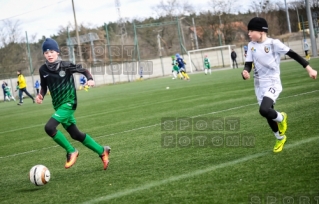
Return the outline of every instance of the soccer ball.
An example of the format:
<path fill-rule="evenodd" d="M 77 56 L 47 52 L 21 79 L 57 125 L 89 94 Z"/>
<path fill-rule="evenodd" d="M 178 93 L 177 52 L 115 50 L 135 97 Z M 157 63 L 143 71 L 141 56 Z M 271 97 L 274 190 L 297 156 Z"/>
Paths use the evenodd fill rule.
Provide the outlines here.
<path fill-rule="evenodd" d="M 42 165 L 36 165 L 31 168 L 29 173 L 30 181 L 37 186 L 41 186 L 47 184 L 49 182 L 50 178 L 50 172 L 48 168 L 46 166 Z"/>

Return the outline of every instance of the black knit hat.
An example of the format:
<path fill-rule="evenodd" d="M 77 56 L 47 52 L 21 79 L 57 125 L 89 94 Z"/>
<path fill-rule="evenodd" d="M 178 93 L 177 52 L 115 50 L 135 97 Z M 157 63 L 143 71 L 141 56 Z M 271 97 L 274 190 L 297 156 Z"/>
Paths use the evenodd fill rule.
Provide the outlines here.
<path fill-rule="evenodd" d="M 43 53 L 50 50 L 53 50 L 59 53 L 60 51 L 59 52 L 59 47 L 56 41 L 50 38 L 45 38 L 47 39 L 43 42 L 42 47 Z"/>
<path fill-rule="evenodd" d="M 248 26 L 248 30 L 257 31 L 269 32 L 268 31 L 268 26 L 267 21 L 263 18 L 257 17 L 252 18 L 249 22 L 247 28 Z"/>

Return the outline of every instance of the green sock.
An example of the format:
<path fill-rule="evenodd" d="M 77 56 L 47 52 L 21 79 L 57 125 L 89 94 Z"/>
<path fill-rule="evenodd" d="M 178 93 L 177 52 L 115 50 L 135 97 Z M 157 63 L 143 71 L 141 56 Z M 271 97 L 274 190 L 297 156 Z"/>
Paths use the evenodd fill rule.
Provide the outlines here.
<path fill-rule="evenodd" d="M 75 149 L 66 138 L 63 134 L 63 133 L 58 130 L 56 134 L 53 138 L 53 140 L 67 151 L 67 153 L 71 153 L 75 151 Z"/>
<path fill-rule="evenodd" d="M 104 148 L 100 145 L 93 139 L 92 139 L 87 133 L 86 136 L 83 142 L 82 141 L 83 145 L 84 145 L 90 149 L 95 152 L 100 156 L 103 154 L 104 150 Z"/>

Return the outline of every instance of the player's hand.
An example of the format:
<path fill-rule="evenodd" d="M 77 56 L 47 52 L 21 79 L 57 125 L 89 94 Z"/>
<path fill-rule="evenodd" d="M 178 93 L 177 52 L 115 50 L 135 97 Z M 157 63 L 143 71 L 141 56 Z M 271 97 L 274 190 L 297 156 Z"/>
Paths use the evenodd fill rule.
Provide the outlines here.
<path fill-rule="evenodd" d="M 309 75 L 312 79 L 316 79 L 317 77 L 317 71 L 313 69 L 308 65 L 306 68 L 306 70 L 307 70 Z"/>
<path fill-rule="evenodd" d="M 243 70 L 242 75 L 246 81 L 246 79 L 250 79 L 250 75 L 248 71 L 247 70 Z"/>
<path fill-rule="evenodd" d="M 40 94 L 39 93 L 36 97 L 36 103 L 38 104 L 42 104 L 43 98 L 44 97 Z"/>
<path fill-rule="evenodd" d="M 90 86 L 94 86 L 95 84 L 96 83 L 92 80 L 88 80 L 87 85 Z"/>

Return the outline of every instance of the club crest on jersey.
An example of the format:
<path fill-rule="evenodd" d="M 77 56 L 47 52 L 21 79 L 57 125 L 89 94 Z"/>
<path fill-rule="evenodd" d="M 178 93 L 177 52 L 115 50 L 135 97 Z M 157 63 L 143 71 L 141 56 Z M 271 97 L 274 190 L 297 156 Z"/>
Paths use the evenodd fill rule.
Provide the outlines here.
<path fill-rule="evenodd" d="M 61 70 L 59 73 L 60 77 L 64 77 L 66 75 L 65 71 Z"/>
<path fill-rule="evenodd" d="M 269 53 L 270 49 L 270 47 L 271 46 L 267 45 L 264 47 L 264 51 L 267 53 Z"/>
<path fill-rule="evenodd" d="M 251 49 L 252 52 L 256 52 L 256 50 L 253 46 Z"/>

